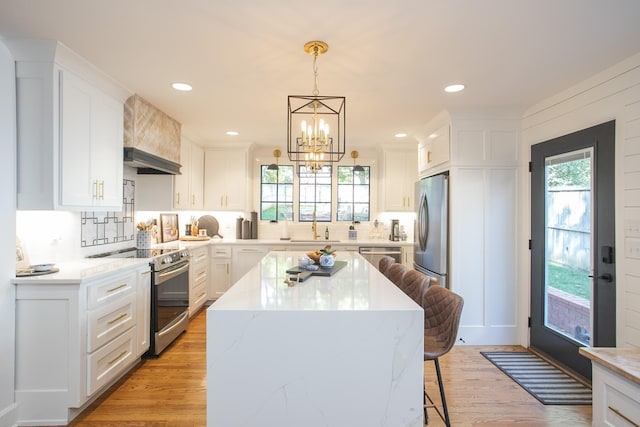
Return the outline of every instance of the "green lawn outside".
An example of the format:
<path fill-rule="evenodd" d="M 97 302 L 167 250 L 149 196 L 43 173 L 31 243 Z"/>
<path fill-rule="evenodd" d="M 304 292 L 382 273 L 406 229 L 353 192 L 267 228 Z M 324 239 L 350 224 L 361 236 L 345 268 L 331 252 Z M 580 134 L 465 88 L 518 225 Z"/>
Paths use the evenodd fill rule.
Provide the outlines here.
<path fill-rule="evenodd" d="M 561 290 L 570 294 L 578 296 L 589 300 L 591 296 L 591 282 L 587 271 L 583 270 L 574 269 L 555 263 L 548 263 L 548 285 Z"/>

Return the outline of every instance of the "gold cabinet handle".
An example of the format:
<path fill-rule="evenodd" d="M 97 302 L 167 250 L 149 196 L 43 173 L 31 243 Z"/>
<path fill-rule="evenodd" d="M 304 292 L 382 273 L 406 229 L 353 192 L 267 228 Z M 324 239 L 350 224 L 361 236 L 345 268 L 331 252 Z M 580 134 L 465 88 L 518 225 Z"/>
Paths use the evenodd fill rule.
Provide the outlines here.
<path fill-rule="evenodd" d="M 195 194 L 192 194 L 192 205 L 195 205 Z"/>
<path fill-rule="evenodd" d="M 122 284 L 113 288 L 107 290 L 108 293 L 110 293 L 118 290 L 127 286 L 127 284 L 125 283 Z"/>
<path fill-rule="evenodd" d="M 113 319 L 108 321 L 107 323 L 110 325 L 115 323 L 128 315 L 127 313 L 124 313 L 119 316 Z"/>
<path fill-rule="evenodd" d="M 623 414 L 617 409 L 610 406 L 608 408 L 617 415 L 622 418 L 631 425 L 636 427 L 640 427 L 640 425 L 636 423 Z"/>
<path fill-rule="evenodd" d="M 177 198 L 176 204 L 178 204 L 179 206 L 180 202 L 180 192 L 177 192 L 176 195 L 176 200 Z"/>
<path fill-rule="evenodd" d="M 98 198 L 98 182 L 99 181 L 95 180 L 93 182 L 93 199 L 97 200 Z"/>
<path fill-rule="evenodd" d="M 429 151 L 431 150 L 427 151 L 427 163 L 431 163 L 432 159 L 431 161 L 431 151 Z"/>
<path fill-rule="evenodd" d="M 105 180 L 100 181 L 100 199 L 103 200 L 104 200 L 104 190 L 105 186 L 104 181 Z"/>
<path fill-rule="evenodd" d="M 124 350 L 117 356 L 109 361 L 108 362 L 109 365 L 111 365 L 118 361 L 119 360 L 129 352 L 126 350 Z"/>

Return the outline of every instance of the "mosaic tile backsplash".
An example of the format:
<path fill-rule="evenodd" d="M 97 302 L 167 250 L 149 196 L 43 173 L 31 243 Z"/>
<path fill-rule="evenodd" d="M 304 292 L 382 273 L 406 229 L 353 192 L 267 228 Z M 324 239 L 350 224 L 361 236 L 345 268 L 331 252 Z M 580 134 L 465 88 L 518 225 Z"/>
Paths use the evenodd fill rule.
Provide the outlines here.
<path fill-rule="evenodd" d="M 135 187 L 135 181 L 123 179 L 123 210 L 120 212 L 82 212 L 81 217 L 81 247 L 89 247 L 135 240 L 134 211 Z"/>

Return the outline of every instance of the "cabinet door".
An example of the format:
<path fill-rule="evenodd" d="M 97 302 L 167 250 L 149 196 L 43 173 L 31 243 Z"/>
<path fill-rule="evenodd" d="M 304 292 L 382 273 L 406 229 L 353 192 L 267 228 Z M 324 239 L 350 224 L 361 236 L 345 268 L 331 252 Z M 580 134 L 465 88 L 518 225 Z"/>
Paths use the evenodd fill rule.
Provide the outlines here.
<path fill-rule="evenodd" d="M 90 85 L 74 74 L 65 70 L 61 70 L 59 75 L 60 79 L 60 143 L 59 147 L 60 159 L 59 169 L 60 179 L 60 192 L 59 203 L 66 207 L 85 207 L 93 205 L 98 193 L 98 182 L 92 181 L 91 166 L 91 146 L 90 142 L 92 137 L 91 120 L 92 89 Z"/>
<path fill-rule="evenodd" d="M 61 183 L 60 194 L 60 205 L 76 209 L 95 207 L 118 210 L 122 208 L 122 195 L 123 159 L 122 155 L 123 135 L 123 104 L 102 93 L 71 72 L 64 70 L 60 70 L 60 179 Z"/>
<path fill-rule="evenodd" d="M 91 165 L 92 179 L 98 182 L 97 204 L 104 209 L 120 210 L 122 208 L 123 194 L 123 104 L 105 94 L 95 91 L 92 100 Z"/>
<path fill-rule="evenodd" d="M 208 293 L 209 295 L 209 299 L 216 299 L 223 295 L 230 287 L 231 283 L 230 266 L 232 261 L 228 258 L 212 258 L 210 265 L 210 276 Z"/>
<path fill-rule="evenodd" d="M 137 284 L 138 284 L 137 295 L 137 352 L 136 356 L 139 357 L 149 349 L 150 343 L 150 303 L 151 299 L 150 295 L 151 291 L 151 273 L 149 267 L 145 267 L 145 269 L 138 271 Z"/>
<path fill-rule="evenodd" d="M 189 209 L 190 178 L 191 168 L 191 143 L 183 138 L 181 141 L 180 157 L 181 169 L 181 175 L 174 175 L 174 186 L 173 205 L 175 209 Z"/>
<path fill-rule="evenodd" d="M 247 186 L 249 173 L 247 163 L 248 154 L 247 150 L 219 149 L 206 150 L 205 157 L 205 169 L 204 173 L 205 179 L 205 189 L 204 204 L 206 209 L 217 210 L 242 211 L 247 210 L 247 197 L 248 193 Z"/>
<path fill-rule="evenodd" d="M 191 144 L 190 178 L 190 199 L 189 201 L 191 209 L 203 209 L 204 205 L 203 199 L 204 193 L 204 150 L 197 145 Z"/>
<path fill-rule="evenodd" d="M 414 211 L 413 200 L 414 185 L 417 180 L 417 156 L 415 151 L 392 150 L 384 151 L 383 174 L 384 178 L 383 191 L 383 210 L 388 211 Z"/>

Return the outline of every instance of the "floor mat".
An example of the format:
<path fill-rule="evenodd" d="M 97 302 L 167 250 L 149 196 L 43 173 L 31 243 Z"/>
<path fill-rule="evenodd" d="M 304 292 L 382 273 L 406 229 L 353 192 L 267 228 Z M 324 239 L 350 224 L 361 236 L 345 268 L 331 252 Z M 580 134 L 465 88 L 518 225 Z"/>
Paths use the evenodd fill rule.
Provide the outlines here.
<path fill-rule="evenodd" d="M 592 390 L 531 352 L 481 352 L 481 354 L 542 403 L 546 405 L 591 405 L 592 399 Z"/>

